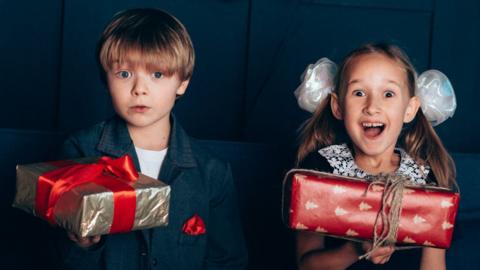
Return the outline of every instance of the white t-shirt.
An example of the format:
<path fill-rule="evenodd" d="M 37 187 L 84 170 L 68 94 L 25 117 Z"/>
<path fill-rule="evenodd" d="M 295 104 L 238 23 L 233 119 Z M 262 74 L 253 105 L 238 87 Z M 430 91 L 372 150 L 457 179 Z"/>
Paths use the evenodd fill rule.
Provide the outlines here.
<path fill-rule="evenodd" d="M 139 160 L 140 169 L 142 174 L 146 175 L 155 179 L 157 179 L 159 174 L 160 169 L 166 155 L 168 148 L 158 151 L 142 149 L 142 148 L 135 147 L 136 152 Z"/>

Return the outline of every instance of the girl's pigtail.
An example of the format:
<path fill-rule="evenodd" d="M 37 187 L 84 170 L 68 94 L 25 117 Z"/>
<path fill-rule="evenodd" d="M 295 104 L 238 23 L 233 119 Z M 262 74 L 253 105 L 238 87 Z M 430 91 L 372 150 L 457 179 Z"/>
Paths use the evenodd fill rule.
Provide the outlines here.
<path fill-rule="evenodd" d="M 455 168 L 453 160 L 446 150 L 437 134 L 422 112 L 420 111 L 416 115 L 416 120 L 412 127 L 406 132 L 404 139 L 404 146 L 407 152 L 411 154 L 415 159 L 424 161 L 429 164 L 434 174 L 439 186 L 451 188 L 455 185 Z"/>
<path fill-rule="evenodd" d="M 335 126 L 334 128 L 335 121 L 330 108 L 330 103 L 331 95 L 329 94 L 318 106 L 314 113 L 301 127 L 301 132 L 299 138 L 301 143 L 297 152 L 296 165 L 298 166 L 301 161 L 311 152 L 318 148 L 333 144 L 335 140 Z"/>

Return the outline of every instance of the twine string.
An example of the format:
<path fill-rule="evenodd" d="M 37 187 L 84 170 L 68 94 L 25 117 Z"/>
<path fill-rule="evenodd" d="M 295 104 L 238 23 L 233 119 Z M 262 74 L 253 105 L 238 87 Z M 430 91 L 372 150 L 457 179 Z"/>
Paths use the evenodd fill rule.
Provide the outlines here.
<path fill-rule="evenodd" d="M 402 205 L 403 193 L 405 185 L 408 181 L 407 177 L 397 174 L 381 174 L 376 176 L 374 181 L 371 181 L 364 193 L 365 197 L 372 186 L 377 185 L 384 185 L 384 189 L 382 194 L 380 211 L 377 214 L 374 225 L 373 234 L 373 241 L 371 250 L 360 256 L 359 259 L 369 259 L 374 252 L 381 247 L 395 245 L 398 231 L 400 216 L 402 209 Z"/>

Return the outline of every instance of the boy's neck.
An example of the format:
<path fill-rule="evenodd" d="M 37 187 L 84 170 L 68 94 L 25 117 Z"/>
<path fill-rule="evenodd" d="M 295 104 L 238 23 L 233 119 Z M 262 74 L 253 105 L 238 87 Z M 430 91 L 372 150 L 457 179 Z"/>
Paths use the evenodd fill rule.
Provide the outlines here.
<path fill-rule="evenodd" d="M 170 136 L 171 126 L 170 121 L 166 121 L 166 123 L 159 123 L 145 127 L 137 127 L 127 124 L 128 131 L 135 147 L 136 147 L 148 150 L 159 151 L 164 149 L 168 147 L 169 138 Z"/>
<path fill-rule="evenodd" d="M 377 156 L 369 156 L 362 153 L 356 151 L 354 158 L 356 165 L 363 170 L 368 173 L 374 175 L 381 173 L 388 173 L 396 171 L 398 169 L 400 162 L 400 156 L 392 150 L 391 153 Z"/>

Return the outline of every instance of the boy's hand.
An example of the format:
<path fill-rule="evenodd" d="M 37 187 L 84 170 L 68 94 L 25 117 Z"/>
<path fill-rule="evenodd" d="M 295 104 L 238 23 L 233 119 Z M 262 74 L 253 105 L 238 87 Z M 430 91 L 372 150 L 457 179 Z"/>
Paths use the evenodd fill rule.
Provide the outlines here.
<path fill-rule="evenodd" d="M 381 247 L 377 249 L 371 254 L 369 259 L 372 263 L 377 264 L 383 264 L 389 261 L 390 257 L 393 253 L 395 249 L 394 248 L 393 246 L 388 246 L 384 247 Z M 372 248 L 372 244 L 369 242 L 364 242 L 362 246 L 365 252 L 367 252 Z"/>
<path fill-rule="evenodd" d="M 100 236 L 80 237 L 73 233 L 69 232 L 67 232 L 69 239 L 76 243 L 79 246 L 83 248 L 88 248 L 100 242 L 101 236 Z"/>

